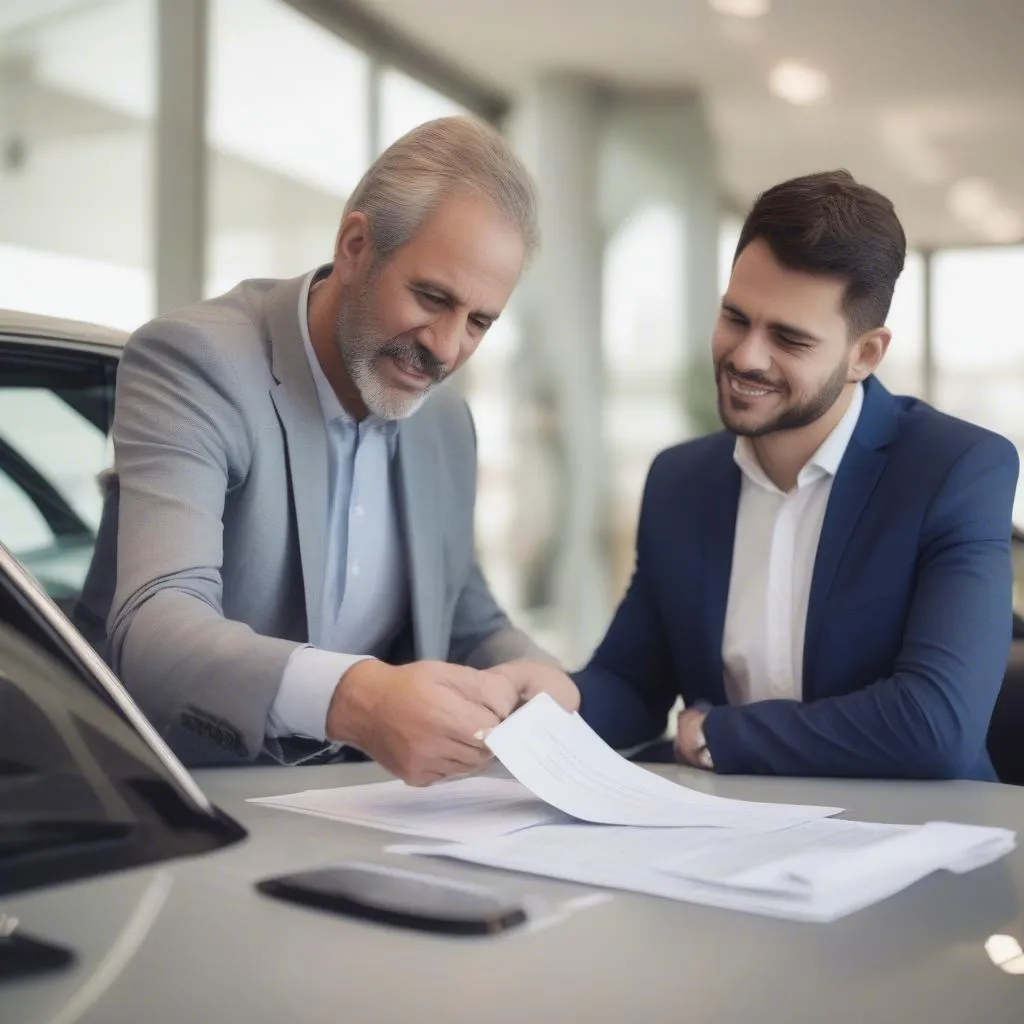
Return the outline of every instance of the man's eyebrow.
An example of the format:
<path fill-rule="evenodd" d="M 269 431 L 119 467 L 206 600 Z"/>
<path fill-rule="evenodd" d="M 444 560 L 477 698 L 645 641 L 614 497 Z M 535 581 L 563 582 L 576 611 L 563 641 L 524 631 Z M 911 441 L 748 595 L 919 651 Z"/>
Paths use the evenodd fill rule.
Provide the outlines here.
<path fill-rule="evenodd" d="M 812 333 L 796 326 L 779 321 L 773 321 L 766 324 L 770 330 L 787 335 L 796 339 L 816 344 L 820 343 L 821 339 Z M 723 301 L 721 305 L 721 309 L 749 322 L 749 317 L 735 303 Z"/>
<path fill-rule="evenodd" d="M 430 279 L 420 278 L 411 281 L 410 285 L 415 289 L 432 293 L 443 299 L 450 307 L 466 305 L 450 288 Z M 474 310 L 471 315 L 487 319 L 491 323 L 499 319 L 500 312 L 493 312 L 485 310 Z"/>

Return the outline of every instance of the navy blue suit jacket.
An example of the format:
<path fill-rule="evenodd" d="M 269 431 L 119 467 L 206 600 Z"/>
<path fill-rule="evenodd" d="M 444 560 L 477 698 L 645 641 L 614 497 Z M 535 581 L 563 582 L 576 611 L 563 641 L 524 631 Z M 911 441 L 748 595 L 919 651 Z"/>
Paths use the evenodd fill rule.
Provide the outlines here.
<path fill-rule="evenodd" d="M 703 728 L 717 772 L 877 777 L 994 779 L 985 747 L 986 732 L 1007 662 L 1012 628 L 1010 535 L 1019 457 L 1003 437 L 938 412 L 919 400 L 892 396 L 875 378 L 868 378 L 859 422 L 833 482 L 813 570 L 803 660 L 803 701 L 772 700 L 728 707 L 724 689 L 722 645 L 741 477 L 733 458 L 734 436 L 726 431 L 668 449 L 655 458 L 646 483 L 638 530 L 636 572 L 606 636 L 587 667 L 574 676 L 582 692 L 581 714 L 612 746 L 625 747 L 661 736 L 674 698 L 712 703 Z"/>

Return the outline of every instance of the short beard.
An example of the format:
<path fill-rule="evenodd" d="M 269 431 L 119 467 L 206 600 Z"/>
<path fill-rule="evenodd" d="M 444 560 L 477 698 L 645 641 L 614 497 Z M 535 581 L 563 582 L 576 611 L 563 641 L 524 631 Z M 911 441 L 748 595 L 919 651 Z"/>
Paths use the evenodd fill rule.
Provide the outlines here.
<path fill-rule="evenodd" d="M 360 286 L 352 302 L 339 310 L 336 326 L 336 339 L 342 364 L 366 407 L 371 413 L 385 420 L 399 420 L 409 418 L 422 407 L 433 387 L 446 376 L 446 367 L 419 342 L 400 342 L 383 338 L 375 327 L 371 301 L 373 278 L 372 273 Z M 387 384 L 382 378 L 377 368 L 377 361 L 388 357 L 397 357 L 432 378 L 432 383 L 419 392 L 407 392 Z"/>
<path fill-rule="evenodd" d="M 723 378 L 729 374 L 723 364 L 719 370 L 717 383 L 719 415 L 725 427 L 737 435 L 754 438 L 761 437 L 780 431 L 801 429 L 815 422 L 831 409 L 839 398 L 847 381 L 849 368 L 843 361 L 812 398 L 803 403 L 784 410 L 774 419 L 758 427 L 745 428 L 732 424 L 723 399 Z"/>

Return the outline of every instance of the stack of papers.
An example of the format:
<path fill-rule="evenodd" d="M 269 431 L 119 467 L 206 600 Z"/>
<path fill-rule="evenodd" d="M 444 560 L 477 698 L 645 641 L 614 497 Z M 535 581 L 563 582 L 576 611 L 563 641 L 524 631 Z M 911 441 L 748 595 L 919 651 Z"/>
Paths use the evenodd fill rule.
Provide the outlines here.
<path fill-rule="evenodd" d="M 1002 829 L 935 823 L 917 827 L 886 826 L 827 818 L 771 833 L 719 828 L 645 829 L 615 826 L 549 825 L 478 843 L 446 845 L 407 845 L 390 847 L 392 852 L 445 857 L 500 868 L 792 920 L 829 922 L 884 899 L 938 869 L 963 872 L 997 859 L 1015 847 L 1015 833 Z"/>
<path fill-rule="evenodd" d="M 436 785 L 426 788 L 413 788 L 400 781 L 310 791 L 274 797 L 254 798 L 250 802 L 386 831 L 457 842 L 467 842 L 499 836 L 536 825 L 570 820 L 514 780 L 498 778 L 476 777 Z"/>
<path fill-rule="evenodd" d="M 963 872 L 989 863 L 1015 848 L 1015 834 L 1010 830 L 934 822 L 920 826 L 886 825 L 835 819 L 841 808 L 743 801 L 717 797 L 677 784 L 626 760 L 602 742 L 578 715 L 568 713 L 542 693 L 492 731 L 485 741 L 516 780 L 476 777 L 414 790 L 397 781 L 253 800 L 261 804 L 420 837 L 449 840 L 448 845 L 395 845 L 393 852 L 446 857 L 506 869 L 796 920 L 831 921 L 885 898 L 936 870 Z"/>

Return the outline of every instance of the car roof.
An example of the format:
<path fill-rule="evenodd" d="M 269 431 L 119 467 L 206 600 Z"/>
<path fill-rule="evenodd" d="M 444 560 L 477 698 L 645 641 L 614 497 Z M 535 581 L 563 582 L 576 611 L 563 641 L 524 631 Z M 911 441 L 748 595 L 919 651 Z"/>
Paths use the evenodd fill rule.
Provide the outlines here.
<path fill-rule="evenodd" d="M 0 338 L 7 336 L 55 341 L 67 341 L 97 345 L 120 350 L 128 339 L 128 332 L 121 330 L 85 322 L 13 310 L 0 309 Z"/>

